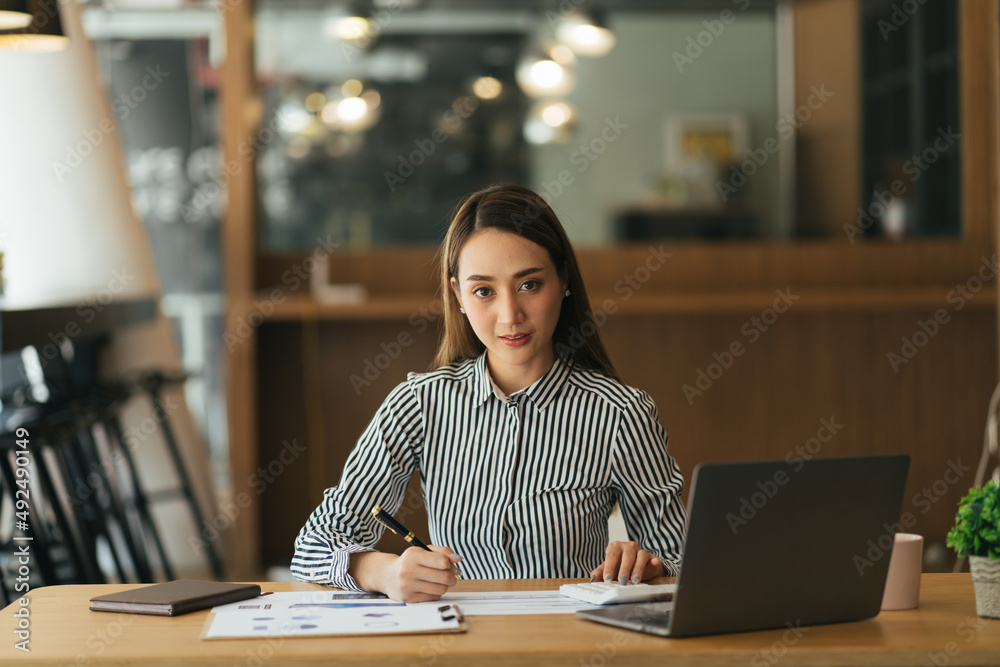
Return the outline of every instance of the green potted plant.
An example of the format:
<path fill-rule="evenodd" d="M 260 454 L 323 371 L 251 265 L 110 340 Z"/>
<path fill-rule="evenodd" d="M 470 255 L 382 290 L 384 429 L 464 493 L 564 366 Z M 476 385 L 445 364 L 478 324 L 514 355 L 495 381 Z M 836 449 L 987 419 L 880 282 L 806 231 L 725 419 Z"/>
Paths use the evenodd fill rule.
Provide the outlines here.
<path fill-rule="evenodd" d="M 960 501 L 955 525 L 947 534 L 947 545 L 955 549 L 959 557 L 969 556 L 970 568 L 974 584 L 978 616 L 1000 619 L 1000 488 L 996 481 L 991 481 L 981 487 L 975 487 Z"/>

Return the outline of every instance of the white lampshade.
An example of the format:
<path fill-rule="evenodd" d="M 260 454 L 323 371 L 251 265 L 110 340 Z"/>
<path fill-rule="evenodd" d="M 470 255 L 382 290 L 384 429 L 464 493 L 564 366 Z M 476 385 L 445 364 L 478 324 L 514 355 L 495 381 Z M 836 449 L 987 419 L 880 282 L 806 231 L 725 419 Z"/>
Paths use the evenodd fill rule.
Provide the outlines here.
<path fill-rule="evenodd" d="M 159 286 L 146 232 L 132 211 L 115 117 L 99 85 L 92 47 L 84 37 L 76 0 L 59 3 L 63 27 L 70 39 L 66 49 L 52 53 L 0 49 L 0 85 L 4 101 L 0 106 L 0 245 L 3 251 L 4 300 L 7 307 L 16 308 L 79 302 L 110 291 L 116 297 L 158 294 Z"/>
<path fill-rule="evenodd" d="M 83 33 L 77 0 L 60 0 L 60 14 L 70 44 L 64 51 L 47 53 L 0 50 L 0 245 L 3 249 L 4 308 L 16 309 L 68 304 L 105 304 L 104 299 L 157 298 L 161 292 L 146 229 L 132 211 L 115 116 L 98 81 L 93 48 Z M 171 371 L 180 370 L 180 359 L 169 323 L 160 311 L 153 320 L 117 331 L 103 351 L 101 372 L 111 376 L 153 367 Z M 179 405 L 169 416 L 205 517 L 212 519 L 217 512 L 204 446 L 184 400 L 181 386 L 167 391 L 165 405 Z M 192 524 L 182 503 L 161 503 L 151 509 L 176 570 L 204 577 L 205 559 L 190 547 L 189 538 L 203 528 Z M 159 440 L 152 438 L 133 451 L 143 479 L 159 480 L 163 467 Z M 151 407 L 134 400 L 126 406 L 122 419 L 123 426 L 152 423 Z M 150 75 L 142 86 L 154 87 L 159 73 Z M 142 113 L 141 100 L 137 104 L 133 113 Z"/>

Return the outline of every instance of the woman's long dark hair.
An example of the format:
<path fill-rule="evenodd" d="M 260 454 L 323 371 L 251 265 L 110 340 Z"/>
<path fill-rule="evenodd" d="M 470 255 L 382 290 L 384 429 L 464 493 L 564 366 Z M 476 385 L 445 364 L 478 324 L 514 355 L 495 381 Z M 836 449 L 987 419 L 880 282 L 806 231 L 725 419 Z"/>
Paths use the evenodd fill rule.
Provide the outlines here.
<path fill-rule="evenodd" d="M 513 233 L 542 247 L 548 252 L 560 277 L 570 291 L 570 296 L 563 300 L 560 314 L 553 336 L 555 352 L 579 368 L 598 372 L 615 379 L 619 379 L 599 336 L 575 254 L 563 227 L 550 207 L 538 194 L 523 186 L 510 184 L 489 186 L 468 196 L 454 215 L 441 249 L 441 294 L 445 327 L 444 333 L 431 369 L 481 354 L 485 347 L 476 335 L 467 319 L 460 313 L 458 300 L 450 286 L 451 277 L 458 279 L 458 259 L 464 245 L 473 234 L 491 229 Z"/>

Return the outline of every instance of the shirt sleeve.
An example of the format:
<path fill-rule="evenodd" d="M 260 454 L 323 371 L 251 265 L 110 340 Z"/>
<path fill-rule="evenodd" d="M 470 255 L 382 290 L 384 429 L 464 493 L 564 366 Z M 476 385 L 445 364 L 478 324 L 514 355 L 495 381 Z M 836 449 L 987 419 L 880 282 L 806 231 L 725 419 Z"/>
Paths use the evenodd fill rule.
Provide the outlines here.
<path fill-rule="evenodd" d="M 365 429 L 347 461 L 339 485 L 326 489 L 322 502 L 312 513 L 296 538 L 291 570 L 297 579 L 358 591 L 362 590 L 348 572 L 350 553 L 371 551 L 385 529 L 370 513 L 376 503 L 392 515 L 399 509 L 409 480 L 419 464 L 423 433 L 422 412 L 418 400 L 410 386 L 405 382 L 396 387 L 385 400 Z"/>
<path fill-rule="evenodd" d="M 612 459 L 612 483 L 616 491 L 629 536 L 643 549 L 657 556 L 663 564 L 668 577 L 679 574 L 687 517 L 681 498 L 683 479 L 678 466 L 667 450 L 668 435 L 659 422 L 657 410 L 650 396 L 642 391 L 636 390 L 636 396 L 624 410 L 616 436 Z"/>

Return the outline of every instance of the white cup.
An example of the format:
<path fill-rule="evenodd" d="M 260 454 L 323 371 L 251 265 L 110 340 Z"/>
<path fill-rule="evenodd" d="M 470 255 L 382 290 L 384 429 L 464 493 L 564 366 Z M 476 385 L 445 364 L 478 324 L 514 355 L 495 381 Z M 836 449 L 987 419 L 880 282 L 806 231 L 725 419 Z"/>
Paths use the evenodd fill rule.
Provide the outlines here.
<path fill-rule="evenodd" d="M 896 533 L 881 606 L 881 610 L 900 610 L 913 609 L 918 606 L 922 567 L 923 545 L 923 537 L 915 534 Z"/>

